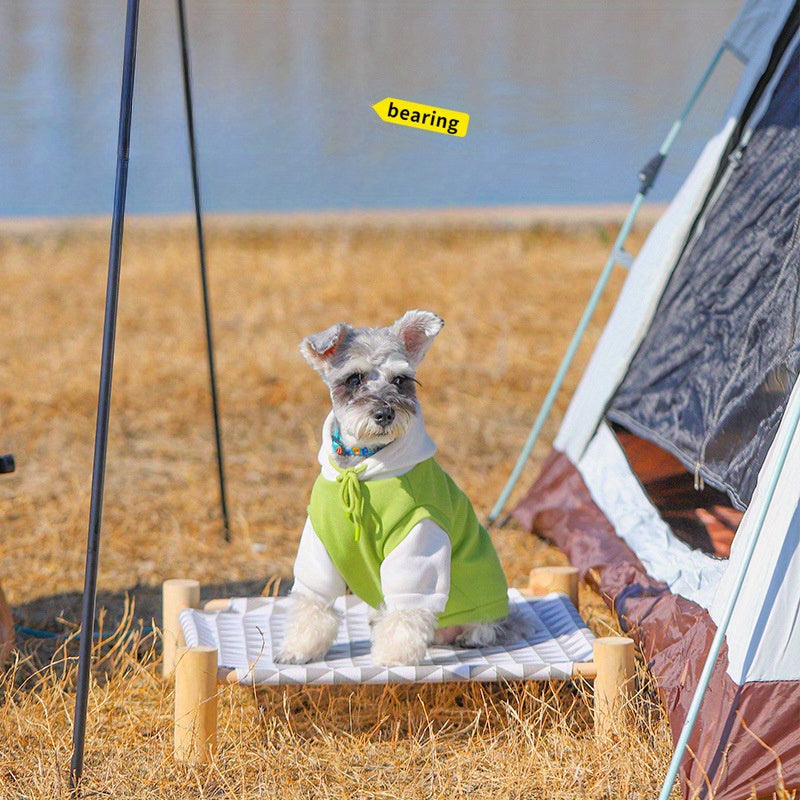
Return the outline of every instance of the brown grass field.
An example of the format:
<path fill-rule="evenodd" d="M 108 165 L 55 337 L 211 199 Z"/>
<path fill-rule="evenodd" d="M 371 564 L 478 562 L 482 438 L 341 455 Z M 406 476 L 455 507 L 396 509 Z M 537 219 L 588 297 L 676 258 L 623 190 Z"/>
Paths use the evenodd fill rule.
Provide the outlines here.
<path fill-rule="evenodd" d="M 172 760 L 172 687 L 159 676 L 160 583 L 171 576 L 197 578 L 204 598 L 259 593 L 273 577 L 286 588 L 316 466 L 317 434 L 327 410 L 327 391 L 297 352 L 300 338 L 340 320 L 362 325 L 387 324 L 411 307 L 431 308 L 447 323 L 419 371 L 421 401 L 442 462 L 485 517 L 503 486 L 610 248 L 618 226 L 601 218 L 575 225 L 545 219 L 391 217 L 210 221 L 207 230 L 219 387 L 232 526 L 231 544 L 222 540 L 194 233 L 186 220 L 129 220 L 125 233 L 98 590 L 102 635 L 96 647 L 82 788 L 85 797 L 142 798 L 653 798 L 660 787 L 672 749 L 668 726 L 647 671 L 641 664 L 631 714 L 610 747 L 597 747 L 591 724 L 590 683 L 247 690 L 221 687 L 218 753 L 210 766 L 185 766 Z M 18 470 L 0 477 L 1 583 L 19 625 L 59 635 L 48 640 L 22 634 L 0 685 L 0 798 L 52 799 L 68 795 L 78 627 L 83 579 L 108 251 L 108 225 L 97 221 L 0 225 L 0 452 L 14 452 Z M 565 563 L 558 551 L 512 524 L 492 533 L 511 585 L 523 587 L 530 566 Z M 530 485 L 622 279 L 617 273 L 514 497 Z M 581 612 L 600 636 L 620 630 L 600 599 L 582 586 Z"/>

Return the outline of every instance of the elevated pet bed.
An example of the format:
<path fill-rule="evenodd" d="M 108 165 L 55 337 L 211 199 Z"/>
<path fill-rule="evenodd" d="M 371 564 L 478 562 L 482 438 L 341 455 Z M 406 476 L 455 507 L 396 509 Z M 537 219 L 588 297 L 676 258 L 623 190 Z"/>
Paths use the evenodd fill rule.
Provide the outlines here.
<path fill-rule="evenodd" d="M 430 646 L 423 664 L 385 667 L 372 664 L 370 653 L 369 606 L 354 596 L 340 597 L 335 606 L 342 616 L 337 638 L 323 660 L 303 665 L 275 664 L 274 655 L 280 651 L 289 601 L 287 597 L 253 597 L 211 601 L 201 610 L 197 581 L 176 579 L 165 581 L 163 617 L 164 675 L 175 677 L 175 758 L 196 763 L 210 760 L 216 746 L 216 706 L 219 682 L 256 686 L 469 682 L 503 682 L 527 680 L 568 680 L 575 677 L 594 679 L 595 721 L 597 734 L 604 735 L 615 727 L 615 718 L 623 707 L 633 673 L 633 641 L 623 637 L 595 638 L 577 611 L 577 571 L 569 566 L 533 569 L 527 596 L 514 589 L 508 590 L 511 611 L 509 631 L 500 645 L 481 648 Z"/>
<path fill-rule="evenodd" d="M 260 685 L 275 684 L 313 684 L 418 682 L 532 680 L 569 679 L 573 673 L 573 664 L 591 661 L 594 638 L 569 599 L 564 595 L 553 593 L 541 598 L 528 599 L 512 588 L 509 592 L 511 615 L 511 633 L 503 644 L 479 649 L 450 646 L 431 646 L 422 665 L 385 667 L 373 665 L 370 655 L 369 605 L 352 595 L 339 598 L 334 606 L 342 618 L 335 642 L 322 661 L 302 665 L 276 664 L 273 657 L 279 652 L 284 635 L 289 597 L 236 598 L 231 600 L 227 609 L 210 611 L 187 609 L 180 613 L 180 623 L 187 646 L 211 646 L 218 650 L 218 666 L 230 682 Z"/>

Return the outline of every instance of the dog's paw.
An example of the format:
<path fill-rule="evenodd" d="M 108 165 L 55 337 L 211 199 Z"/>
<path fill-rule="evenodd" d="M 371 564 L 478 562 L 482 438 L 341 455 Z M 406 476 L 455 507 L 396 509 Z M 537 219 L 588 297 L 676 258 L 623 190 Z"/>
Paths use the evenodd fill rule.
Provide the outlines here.
<path fill-rule="evenodd" d="M 372 647 L 371 652 L 373 664 L 384 666 L 420 664 L 424 658 L 427 648 L 433 641 L 436 625 L 436 617 L 434 613 L 425 609 L 382 611 L 376 618 L 372 626 Z"/>
<path fill-rule="evenodd" d="M 477 648 L 490 646 L 498 643 L 500 639 L 504 629 L 503 621 L 491 622 L 471 623 L 463 626 L 462 632 L 456 637 L 455 642 L 458 646 L 472 648 Z"/>
<path fill-rule="evenodd" d="M 303 595 L 294 595 L 290 610 L 287 627 L 281 649 L 276 658 L 278 663 L 301 664 L 322 659 L 334 641 L 340 622 L 339 616 L 330 606 Z"/>

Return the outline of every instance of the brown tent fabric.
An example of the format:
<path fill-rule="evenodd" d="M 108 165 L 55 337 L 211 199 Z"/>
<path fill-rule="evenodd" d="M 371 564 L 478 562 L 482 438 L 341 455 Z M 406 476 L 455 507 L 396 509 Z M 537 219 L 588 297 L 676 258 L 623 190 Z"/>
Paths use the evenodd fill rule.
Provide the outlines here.
<path fill-rule="evenodd" d="M 694 603 L 671 593 L 666 585 L 651 578 L 632 550 L 617 536 L 610 522 L 594 502 L 578 471 L 565 455 L 554 450 L 547 459 L 537 481 L 512 514 L 522 526 L 556 544 L 617 613 L 624 627 L 639 645 L 657 684 L 669 716 L 673 737 L 677 741 L 716 629 L 707 611 Z M 758 795 L 771 795 L 782 779 L 786 789 L 800 789 L 800 685 L 794 681 L 735 684 L 726 673 L 727 649 L 722 648 L 680 771 L 684 795 L 729 800 L 741 800 L 755 790 Z"/>

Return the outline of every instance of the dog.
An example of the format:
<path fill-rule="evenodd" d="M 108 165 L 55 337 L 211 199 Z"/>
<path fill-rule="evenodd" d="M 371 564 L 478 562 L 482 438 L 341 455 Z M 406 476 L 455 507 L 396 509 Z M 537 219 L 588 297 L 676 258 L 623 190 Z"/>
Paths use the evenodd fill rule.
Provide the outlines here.
<path fill-rule="evenodd" d="M 303 339 L 300 352 L 328 386 L 333 407 L 323 426 L 322 443 L 318 457 L 322 469 L 313 487 L 307 518 L 296 557 L 287 629 L 277 661 L 290 664 L 321 660 L 335 639 L 340 620 L 331 604 L 348 589 L 375 609 L 371 621 L 371 658 L 376 665 L 420 664 L 432 643 L 478 647 L 496 643 L 509 612 L 506 579 L 487 531 L 479 524 L 471 503 L 434 459 L 435 444 L 427 434 L 417 396 L 416 370 L 444 323 L 440 317 L 429 311 L 411 310 L 387 327 L 357 329 L 343 322 Z"/>

